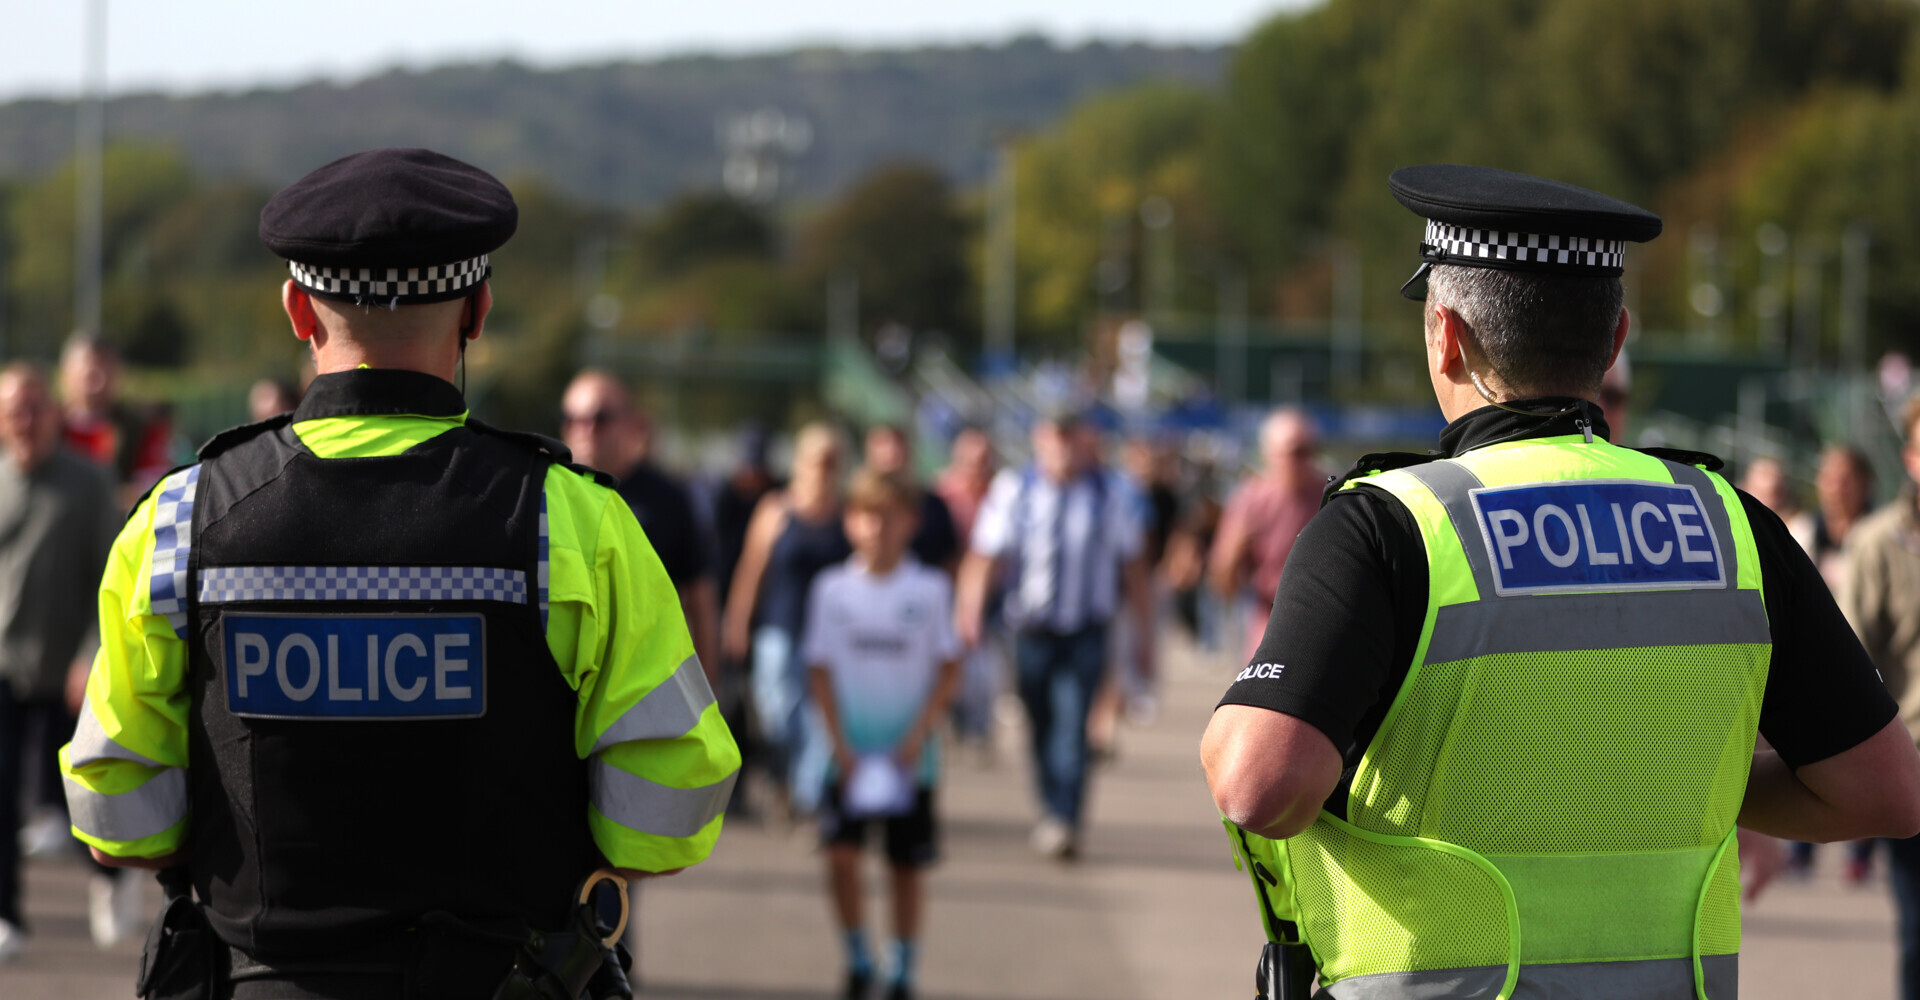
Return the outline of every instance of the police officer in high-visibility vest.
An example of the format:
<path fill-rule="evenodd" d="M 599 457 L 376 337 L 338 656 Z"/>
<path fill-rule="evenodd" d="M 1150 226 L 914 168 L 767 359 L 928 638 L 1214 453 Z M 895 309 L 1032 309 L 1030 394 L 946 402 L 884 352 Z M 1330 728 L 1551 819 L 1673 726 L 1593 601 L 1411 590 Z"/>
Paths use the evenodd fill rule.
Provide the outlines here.
<path fill-rule="evenodd" d="M 100 647 L 73 742 L 61 753 L 75 832 L 104 863 L 160 869 L 171 896 L 143 967 L 140 995 L 259 998 L 628 996 L 615 956 L 620 892 L 588 891 L 697 864 L 712 851 L 739 760 L 688 637 L 671 581 L 608 478 L 572 464 L 557 441 L 494 429 L 471 417 L 453 378 L 491 308 L 489 256 L 514 233 L 518 211 L 508 190 L 484 170 L 424 149 L 380 149 L 330 162 L 276 195 L 261 213 L 262 242 L 290 263 L 282 299 L 295 336 L 310 345 L 318 374 L 296 412 L 221 433 L 141 501 L 115 543 L 100 595 Z"/>
<path fill-rule="evenodd" d="M 1775 516 L 1725 482 L 1711 456 L 1614 447 L 1595 397 L 1629 330 L 1619 278 L 1626 244 L 1656 237 L 1661 220 L 1644 210 L 1572 185 L 1486 168 L 1438 165 L 1400 169 L 1389 184 L 1397 200 L 1427 220 L 1421 267 L 1402 294 L 1424 300 L 1425 358 L 1446 426 L 1435 455 L 1368 455 L 1338 481 L 1291 551 L 1262 646 L 1215 711 L 1201 747 L 1209 783 L 1258 896 L 1269 945 L 1267 989 L 1300 997 L 1315 967 L 1325 994 L 1345 1000 L 1459 997 L 1670 1000 L 1735 997 L 1740 927 L 1736 825 L 1800 841 L 1908 835 L 1920 828 L 1920 754 L 1818 574 Z"/>

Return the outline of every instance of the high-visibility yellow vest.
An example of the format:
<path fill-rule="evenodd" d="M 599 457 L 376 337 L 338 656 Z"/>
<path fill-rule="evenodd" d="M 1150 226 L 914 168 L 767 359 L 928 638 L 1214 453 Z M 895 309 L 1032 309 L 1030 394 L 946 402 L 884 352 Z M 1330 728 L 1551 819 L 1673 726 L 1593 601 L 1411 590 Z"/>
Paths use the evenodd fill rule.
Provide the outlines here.
<path fill-rule="evenodd" d="M 1345 1000 L 1396 1000 L 1415 997 L 1732 998 L 1737 989 L 1739 875 L 1733 832 L 1748 776 L 1771 648 L 1756 547 L 1740 502 L 1721 476 L 1574 435 L 1489 445 L 1462 456 L 1365 477 L 1403 502 L 1421 531 L 1429 566 L 1429 606 L 1410 672 L 1357 769 L 1340 818 L 1324 810 L 1307 832 L 1278 843 L 1229 830 L 1263 897 L 1263 920 L 1277 941 L 1277 921 L 1295 921 L 1332 996 Z"/>

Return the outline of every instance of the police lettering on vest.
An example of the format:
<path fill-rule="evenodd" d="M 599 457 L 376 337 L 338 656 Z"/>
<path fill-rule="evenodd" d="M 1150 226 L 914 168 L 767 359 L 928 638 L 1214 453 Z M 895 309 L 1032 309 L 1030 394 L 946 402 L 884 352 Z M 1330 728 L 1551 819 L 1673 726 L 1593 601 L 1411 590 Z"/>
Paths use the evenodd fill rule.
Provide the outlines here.
<path fill-rule="evenodd" d="M 486 708 L 484 617 L 477 614 L 415 615 L 287 615 L 227 612 L 221 624 L 226 670 L 225 687 L 230 713 L 241 717 L 291 719 L 449 719 L 482 717 Z"/>
<path fill-rule="evenodd" d="M 1629 481 L 1573 481 L 1478 489 L 1469 492 L 1490 561 L 1498 596 L 1650 589 L 1717 589 L 1727 587 L 1720 542 L 1698 494 L 1691 486 Z"/>

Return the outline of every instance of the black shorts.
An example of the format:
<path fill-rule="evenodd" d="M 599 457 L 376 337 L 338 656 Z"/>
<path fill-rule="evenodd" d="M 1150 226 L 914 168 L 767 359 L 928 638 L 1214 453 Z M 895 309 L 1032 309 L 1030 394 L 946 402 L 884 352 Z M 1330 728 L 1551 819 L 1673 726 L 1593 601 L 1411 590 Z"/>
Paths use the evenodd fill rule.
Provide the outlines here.
<path fill-rule="evenodd" d="M 864 847 L 869 839 L 869 831 L 875 827 L 884 827 L 885 857 L 894 866 L 917 868 L 931 866 L 938 858 L 937 826 L 935 817 L 933 789 L 924 785 L 917 789 L 913 808 L 904 815 L 880 819 L 855 819 L 843 815 L 840 784 L 835 783 L 828 788 L 820 808 L 821 840 L 824 847 L 841 846 Z"/>

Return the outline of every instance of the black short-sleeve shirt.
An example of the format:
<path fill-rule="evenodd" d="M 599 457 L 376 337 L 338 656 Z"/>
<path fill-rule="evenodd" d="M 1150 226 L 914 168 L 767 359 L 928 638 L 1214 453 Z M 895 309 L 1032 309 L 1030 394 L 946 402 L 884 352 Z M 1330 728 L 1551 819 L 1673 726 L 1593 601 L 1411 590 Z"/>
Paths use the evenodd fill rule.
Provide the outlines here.
<path fill-rule="evenodd" d="M 1364 485 L 1330 494 L 1329 501 L 1302 532 L 1287 560 L 1265 636 L 1251 663 L 1231 685 L 1221 703 L 1263 707 L 1298 717 L 1325 733 L 1344 756 L 1347 771 L 1328 806 L 1342 813 L 1348 782 L 1410 669 L 1428 606 L 1428 567 L 1421 535 L 1405 505 L 1385 491 Z M 1898 709 L 1814 566 L 1777 516 L 1743 491 L 1739 496 L 1755 537 L 1772 640 L 1772 658 L 1761 709 L 1760 732 L 1791 767 L 1799 767 L 1847 750 L 1879 732 Z M 1604 437 L 1607 427 L 1591 406 L 1578 413 L 1551 418 L 1522 416 L 1487 407 L 1461 417 L 1443 432 L 1440 458 L 1496 442 L 1579 433 L 1581 419 Z M 1570 400 L 1542 400 L 1541 409 L 1563 409 Z"/>
<path fill-rule="evenodd" d="M 643 462 L 631 469 L 620 481 L 616 491 L 629 505 L 675 587 L 684 588 L 707 574 L 707 560 L 700 526 L 687 493 L 682 486 L 652 464 Z"/>

